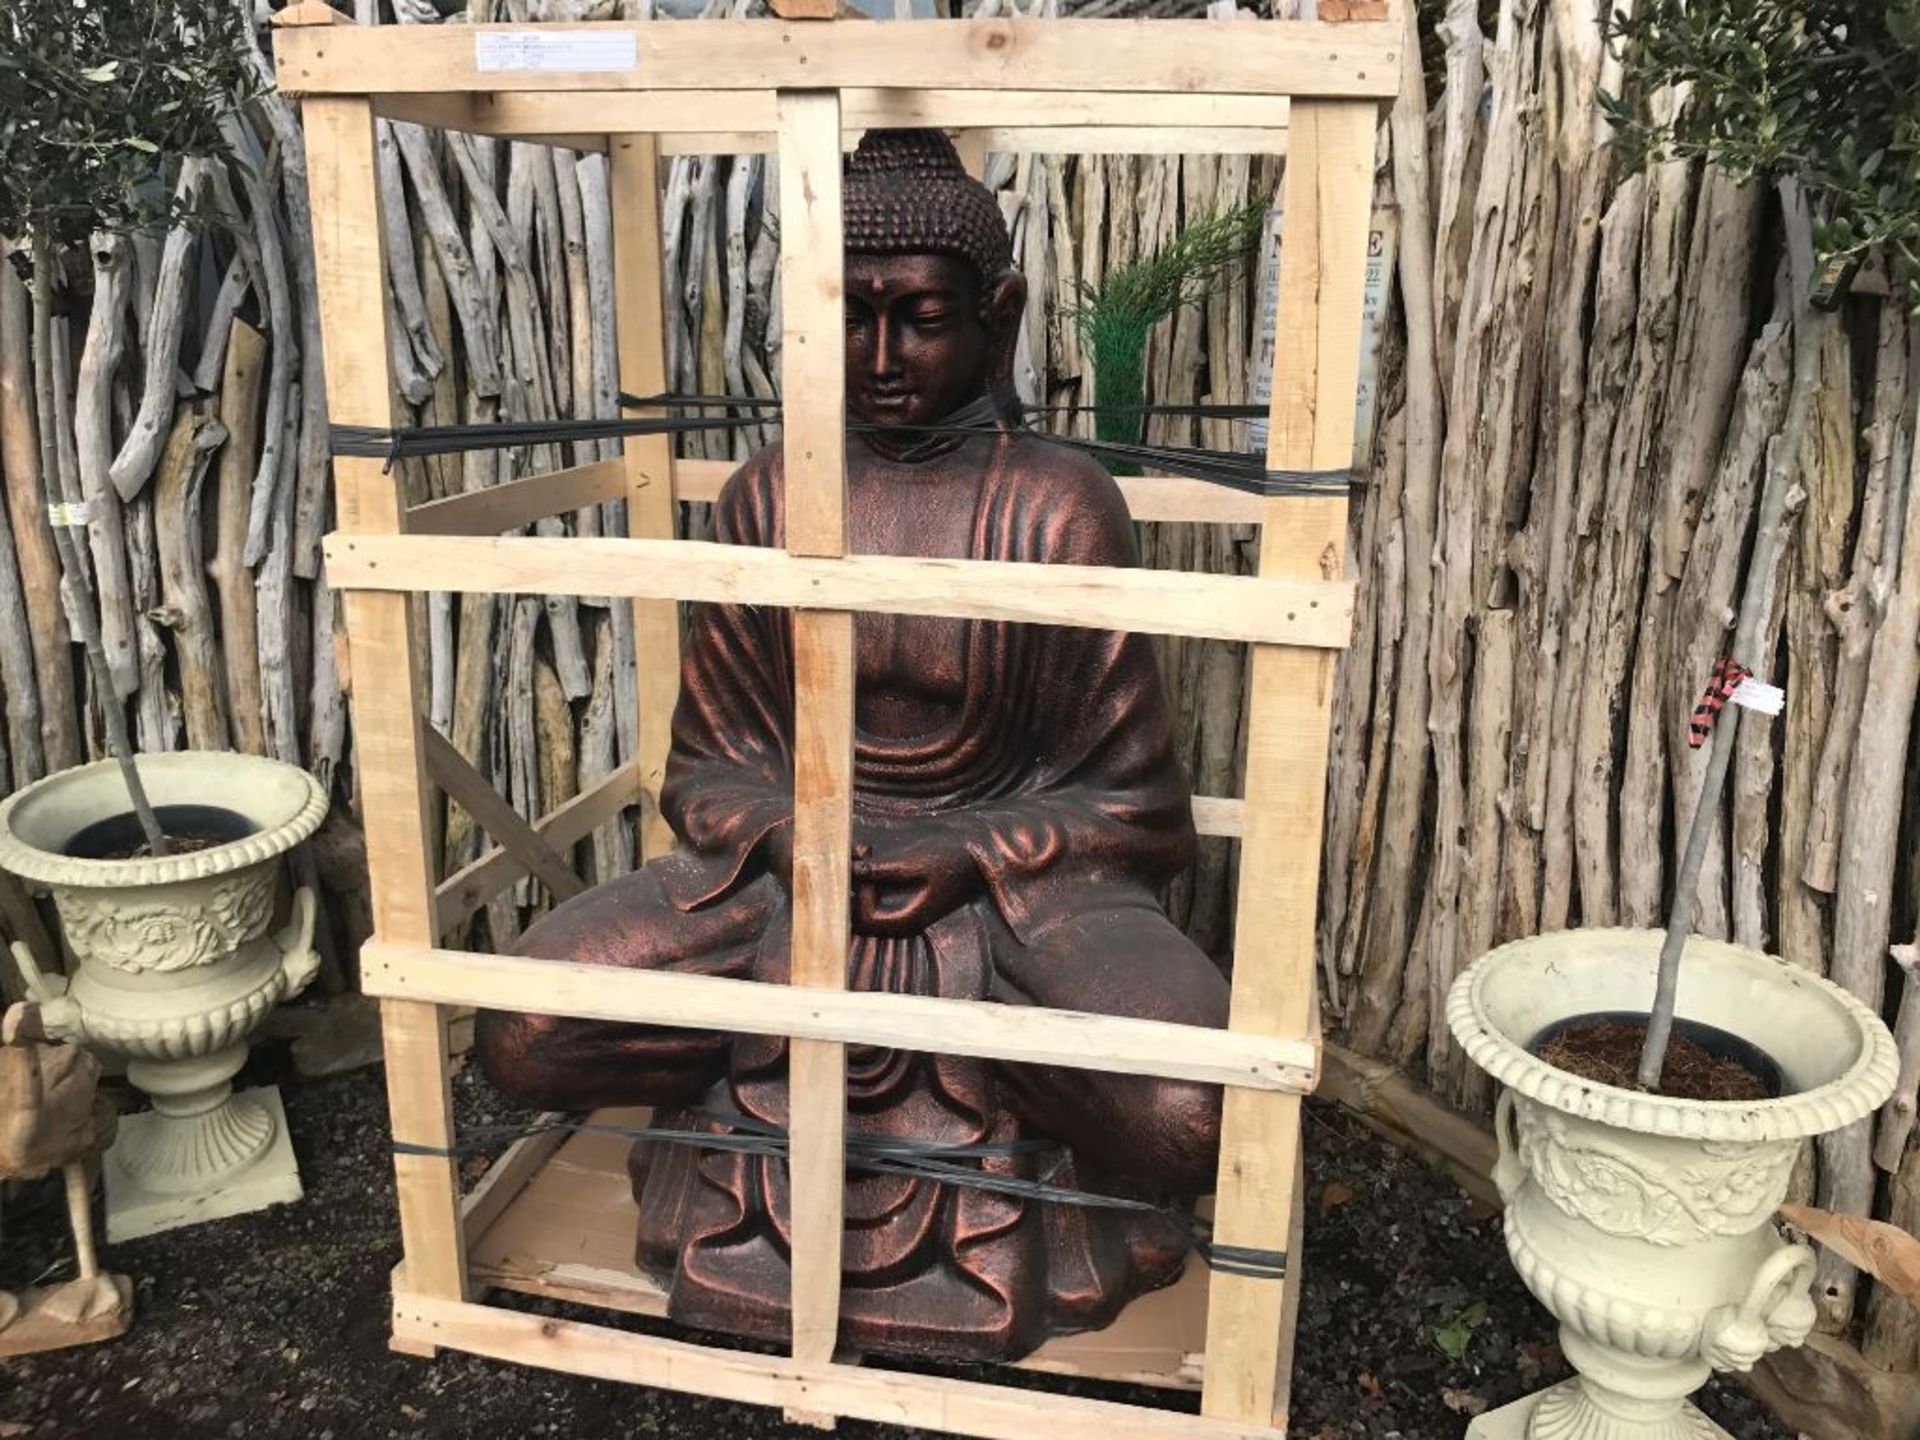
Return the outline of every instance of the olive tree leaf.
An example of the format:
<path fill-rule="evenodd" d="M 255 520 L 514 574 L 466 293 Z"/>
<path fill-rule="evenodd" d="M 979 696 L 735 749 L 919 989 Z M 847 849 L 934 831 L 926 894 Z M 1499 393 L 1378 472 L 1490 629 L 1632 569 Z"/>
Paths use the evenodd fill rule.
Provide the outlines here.
<path fill-rule="evenodd" d="M 56 246 L 81 243 L 91 230 L 137 228 L 191 218 L 177 213 L 166 174 L 180 157 L 227 155 L 222 123 L 260 89 L 253 61 L 253 6 L 241 0 L 12 0 L 0 10 L 0 187 L 0 235 L 42 234 Z"/>
<path fill-rule="evenodd" d="M 1631 12 L 1615 11 L 1608 20 L 1608 39 L 1622 59 L 1622 94 L 1601 96 L 1600 106 L 1613 127 L 1618 161 L 1628 171 L 1673 158 L 1713 163 L 1740 180 L 1795 179 L 1814 205 L 1820 268 L 1843 271 L 1878 250 L 1912 305 L 1920 306 L 1920 0 L 1642 0 Z M 1686 96 L 1675 110 L 1653 102 L 1662 92 Z"/>

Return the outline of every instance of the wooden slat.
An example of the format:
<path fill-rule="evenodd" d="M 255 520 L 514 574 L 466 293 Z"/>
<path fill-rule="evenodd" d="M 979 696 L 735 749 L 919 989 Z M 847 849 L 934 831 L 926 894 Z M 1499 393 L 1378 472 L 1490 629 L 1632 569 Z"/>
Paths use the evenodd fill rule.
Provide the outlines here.
<path fill-rule="evenodd" d="M 521 816 L 467 761 L 451 742 L 430 726 L 424 728 L 426 767 L 431 778 L 472 817 L 476 824 L 562 900 L 581 894 L 587 888 L 567 860 Z"/>
<path fill-rule="evenodd" d="M 976 91 L 988 101 L 955 124 L 992 126 L 1002 89 L 1389 99 L 1398 85 L 1401 30 L 1391 22 L 1224 25 L 1204 20 L 926 20 L 911 25 L 809 25 L 754 19 L 680 24 L 544 25 L 539 32 L 549 44 L 562 35 L 598 36 L 623 48 L 631 37 L 632 68 L 615 70 L 481 69 L 475 52 L 495 35 L 527 34 L 525 26 L 443 26 L 414 28 L 401 46 L 376 26 L 281 30 L 276 36 L 277 81 L 285 93 L 365 95 L 459 91 L 757 91 L 810 87 Z M 600 129 L 543 120 L 540 132 Z"/>
<path fill-rule="evenodd" d="M 988 151 L 1015 154 L 1104 155 L 1285 155 L 1287 148 L 1286 129 L 1272 126 L 1152 127 L 1092 126 L 994 126 L 983 130 L 983 140 Z"/>
<path fill-rule="evenodd" d="M 872 1368 L 813 1363 L 689 1343 L 595 1325 L 410 1294 L 394 1296 L 395 1335 L 421 1346 L 443 1346 L 509 1363 L 537 1365 L 565 1373 L 692 1394 L 720 1396 L 742 1403 L 825 1411 L 875 1423 L 1000 1440 L 1164 1440 L 1285 1440 L 1271 1425 L 1249 1425 L 1076 1396 Z"/>
<path fill-rule="evenodd" d="M 322 0 L 294 0 L 272 15 L 270 24 L 277 29 L 285 27 L 339 25 L 350 23 L 348 19 Z"/>
<path fill-rule="evenodd" d="M 651 137 L 623 137 L 609 151 L 611 203 L 614 229 L 617 338 L 621 389 L 643 397 L 670 390 L 666 372 L 662 281 L 663 267 L 657 144 Z M 670 744 L 670 721 L 679 694 L 679 612 L 671 596 L 634 601 L 638 761 L 646 797 L 638 835 L 642 861 L 668 853 L 675 840 L 657 805 Z M 628 537 L 669 541 L 675 533 L 671 436 L 631 437 L 624 442 Z"/>
<path fill-rule="evenodd" d="M 1258 524 L 1263 515 L 1263 501 L 1255 495 L 1189 477 L 1151 474 L 1115 478 L 1135 521 L 1249 524 Z M 679 459 L 674 464 L 674 498 L 681 502 L 710 502 L 717 498 L 724 483 L 738 467 L 733 461 Z"/>
<path fill-rule="evenodd" d="M 1143 522 L 1225 524 L 1259 524 L 1263 514 L 1263 502 L 1259 496 L 1190 477 L 1150 474 L 1115 478 L 1134 520 Z"/>
<path fill-rule="evenodd" d="M 495 1160 L 461 1204 L 461 1217 L 466 1240 L 470 1248 L 488 1230 L 570 1137 L 570 1132 L 561 1127 L 523 1135 Z M 536 1122 L 566 1122 L 567 1116 L 560 1112 L 546 1112 L 536 1118 Z"/>
<path fill-rule="evenodd" d="M 786 542 L 794 556 L 840 558 L 847 550 L 844 395 L 845 382 L 840 101 L 836 91 L 783 91 L 779 97 L 783 394 L 806 397 L 783 422 Z M 792 653 L 795 684 L 791 984 L 813 990 L 844 991 L 850 928 L 850 868 L 854 733 L 854 616 L 845 610 L 798 609 L 792 617 Z M 795 1039 L 788 1045 L 793 1356 L 800 1363 L 827 1363 L 834 1353 L 839 1323 L 845 1163 L 845 1049 L 837 1042 Z"/>
<path fill-rule="evenodd" d="M 579 841 L 641 799 L 641 781 L 637 763 L 630 762 L 531 825 L 534 832 L 550 845 L 561 849 Z M 440 937 L 448 934 L 501 890 L 527 872 L 512 853 L 496 845 L 440 884 L 436 892 L 435 927 Z"/>
<path fill-rule="evenodd" d="M 1274 1425 L 1283 1431 L 1288 1428 L 1293 1390 L 1293 1365 L 1297 1339 L 1297 1326 L 1301 1295 L 1300 1264 L 1304 1249 L 1306 1169 L 1304 1153 L 1296 1149 L 1291 1197 L 1291 1220 L 1288 1235 L 1289 1276 L 1284 1285 L 1283 1310 L 1279 1344 L 1275 1359 L 1275 1392 L 1273 1404 Z"/>
<path fill-rule="evenodd" d="M 436 129 L 458 130 L 478 134 L 499 134 L 497 123 L 489 123 L 491 95 L 444 93 L 440 94 L 390 94 L 371 97 L 378 118 L 416 124 Z M 584 152 L 605 153 L 610 149 L 611 136 L 606 131 L 571 133 L 530 133 L 516 131 L 512 137 L 521 143 L 544 145 Z"/>
<path fill-rule="evenodd" d="M 1204 154 L 1200 140 L 1215 135 L 1253 147 L 1283 147 L 1290 102 L 1285 96 L 1210 93 L 1166 94 L 848 88 L 843 90 L 842 148 L 850 148 L 867 129 L 914 127 L 983 130 L 1038 150 L 1072 154 L 1082 142 L 1094 154 L 1123 141 L 1092 132 L 1116 132 L 1126 143 L 1165 149 L 1175 142 Z M 659 135 L 662 155 L 772 151 L 777 136 L 774 91 L 713 90 L 645 91 L 418 93 L 381 94 L 373 98 L 380 117 L 472 132 L 554 142 L 593 137 L 550 132 L 592 131 L 602 135 Z"/>
<path fill-rule="evenodd" d="M 625 466 L 619 461 L 596 461 L 410 507 L 405 511 L 404 523 L 407 534 L 459 536 L 496 535 L 529 525 L 544 518 L 623 497 L 626 485 Z"/>
<path fill-rule="evenodd" d="M 405 595 L 360 593 L 345 597 L 354 672 L 352 707 L 375 932 L 391 940 L 430 944 L 434 939 L 434 865 L 419 712 L 413 689 L 421 643 Z M 387 310 L 371 109 L 363 99 L 316 99 L 303 106 L 329 413 L 337 422 L 384 427 L 393 423 L 387 340 Z M 394 1001 L 382 1006 L 383 1040 L 394 1139 L 449 1153 L 396 1155 L 396 1185 L 409 1288 L 456 1301 L 466 1294 L 464 1240 L 458 1221 L 446 1011 L 429 1003 Z M 335 463 L 336 511 L 341 532 L 395 534 L 404 524 L 397 476 L 384 473 L 380 460 L 340 458 Z M 318 27 L 307 34 L 343 33 L 348 27 Z"/>
<path fill-rule="evenodd" d="M 706 542 L 534 537 L 492 538 L 335 535 L 326 544 L 329 581 L 338 589 L 410 592 L 439 590 L 531 594 L 585 594 L 796 607 L 822 607 L 1068 626 L 1335 649 L 1348 644 L 1355 588 L 1346 580 L 1295 580 L 1104 567 L 870 555 L 818 558 L 759 548 Z"/>
<path fill-rule="evenodd" d="M 1390 1064 L 1327 1043 L 1322 1050 L 1322 1069 L 1316 1091 L 1319 1100 L 1339 1105 L 1398 1148 L 1416 1154 L 1428 1167 L 1444 1174 L 1490 1211 L 1498 1211 L 1503 1203 L 1491 1177 L 1497 1158 L 1497 1141 L 1484 1119 L 1461 1114 L 1415 1084 Z"/>
<path fill-rule="evenodd" d="M 1268 465 L 1304 469 L 1346 465 L 1351 457 L 1376 117 L 1372 104 L 1297 104 L 1294 108 L 1281 256 Z M 1252 661 L 1246 796 L 1231 1023 L 1236 1031 L 1299 1035 L 1309 1026 L 1315 993 L 1314 936 L 1333 668 L 1332 654 L 1259 646 Z M 1214 1232 L 1221 1243 L 1263 1249 L 1287 1248 L 1299 1141 L 1299 1098 L 1235 1091 L 1227 1094 Z M 1271 1421 L 1287 1284 L 1219 1273 L 1210 1295 L 1204 1415 L 1243 1422 Z M 1345 502 L 1337 498 L 1271 500 L 1262 533 L 1261 575 L 1335 578 L 1344 572 Z"/>
<path fill-rule="evenodd" d="M 978 131 L 986 149 L 1011 154 L 1098 155 L 1260 155 L 1283 155 L 1286 151 L 1285 128 L 1261 127 L 1124 128 L 1119 126 L 1045 127 L 996 127 Z M 661 153 L 665 156 L 750 155 L 774 152 L 775 135 L 739 130 L 722 132 L 687 132 L 662 136 Z M 845 130 L 841 147 L 852 151 L 866 131 Z M 563 143 L 564 137 L 542 137 L 543 143 Z"/>
<path fill-rule="evenodd" d="M 640 1022 L 906 1049 L 1211 1083 L 1298 1095 L 1311 1090 L 1317 1069 L 1317 1047 L 1309 1037 L 1218 1030 L 1133 1018 L 885 992 L 816 990 L 705 976 L 392 944 L 376 938 L 362 949 L 362 984 L 369 995 L 600 1020 Z"/>
<path fill-rule="evenodd" d="M 1192 809 L 1196 829 L 1202 836 L 1239 837 L 1245 832 L 1245 802 L 1239 798 L 1204 796 L 1193 796 Z"/>
<path fill-rule="evenodd" d="M 717 499 L 726 481 L 740 468 L 738 463 L 730 460 L 714 460 L 677 458 L 672 468 L 672 493 L 675 501 L 685 503 L 711 503 Z"/>

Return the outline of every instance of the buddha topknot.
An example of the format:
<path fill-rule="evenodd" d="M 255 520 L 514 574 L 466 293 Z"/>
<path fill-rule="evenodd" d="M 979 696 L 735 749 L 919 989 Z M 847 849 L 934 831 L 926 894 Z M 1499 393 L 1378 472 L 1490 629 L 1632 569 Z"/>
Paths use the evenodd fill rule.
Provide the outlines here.
<path fill-rule="evenodd" d="M 951 140 L 937 129 L 869 130 L 845 166 L 844 231 L 847 251 L 868 254 L 946 254 L 972 264 L 984 287 L 1013 267 L 1010 235 L 991 191 L 966 173 Z"/>

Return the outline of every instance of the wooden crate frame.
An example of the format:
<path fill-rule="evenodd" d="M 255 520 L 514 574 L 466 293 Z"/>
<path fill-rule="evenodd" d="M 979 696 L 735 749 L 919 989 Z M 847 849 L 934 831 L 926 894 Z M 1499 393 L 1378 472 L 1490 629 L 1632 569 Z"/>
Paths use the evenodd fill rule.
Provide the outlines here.
<path fill-rule="evenodd" d="M 872 124 L 935 124 L 962 131 L 963 149 L 1288 151 L 1269 466 L 1334 471 L 1350 464 L 1376 124 L 1409 62 L 1399 15 L 1365 22 L 923 21 L 907 25 L 750 21 L 552 26 L 632 47 L 634 68 L 596 73 L 479 69 L 476 35 L 513 26 L 362 30 L 312 2 L 276 16 L 279 83 L 303 101 L 330 412 L 335 423 L 392 423 L 374 119 L 391 118 L 607 150 L 613 191 L 621 384 L 635 394 L 664 391 L 658 164 L 661 153 L 772 148 L 782 159 L 783 392 L 809 399 L 784 415 L 789 544 L 784 554 L 672 540 L 675 499 L 711 498 L 726 466 L 674 460 L 667 437 L 630 439 L 623 456 L 411 508 L 379 460 L 340 458 L 327 578 L 345 597 L 376 938 L 362 951 L 363 987 L 381 1000 L 404 1260 L 395 1277 L 393 1345 L 420 1354 L 444 1347 L 558 1370 L 776 1406 L 808 1418 L 852 1417 L 1011 1440 L 1042 1431 L 1115 1440 L 1284 1436 L 1295 1286 L 1228 1272 L 1211 1277 L 1201 1415 L 837 1363 L 846 1044 L 885 1045 L 1215 1082 L 1227 1086 L 1214 1234 L 1226 1246 L 1285 1251 L 1297 1243 L 1300 1105 L 1319 1069 L 1313 949 L 1333 662 L 1351 627 L 1343 495 L 1257 499 L 1162 475 L 1124 484 L 1138 519 L 1259 522 L 1259 575 L 1235 577 L 846 555 L 843 393 L 841 330 L 840 153 L 850 134 Z M 1121 1017 L 844 990 L 853 737 L 853 613 L 863 608 L 1233 638 L 1253 643 L 1245 800 L 1196 800 L 1203 831 L 1243 839 L 1231 1019 L 1225 1032 Z M 747 1030 L 791 1039 L 792 1356 L 773 1357 L 517 1313 L 471 1297 L 453 1145 L 448 1020 L 462 1005 Z M 451 952 L 436 942 L 505 884 L 532 873 L 564 895 L 581 888 L 561 850 L 639 803 L 643 860 L 673 843 L 656 806 L 678 676 L 676 602 L 688 598 L 792 606 L 796 691 L 793 961 L 789 986 Z M 413 594 L 431 590 L 603 594 L 635 601 L 638 755 L 600 785 L 529 825 L 422 720 Z M 496 847 L 439 883 L 427 822 L 431 783 L 459 799 Z M 628 501 L 628 539 L 498 538 L 536 518 L 619 497 Z"/>

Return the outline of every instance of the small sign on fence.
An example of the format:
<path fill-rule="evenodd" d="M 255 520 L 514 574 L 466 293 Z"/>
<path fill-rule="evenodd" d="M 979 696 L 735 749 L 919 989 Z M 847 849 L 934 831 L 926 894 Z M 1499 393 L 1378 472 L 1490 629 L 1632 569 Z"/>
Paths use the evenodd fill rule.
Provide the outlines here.
<path fill-rule="evenodd" d="M 1357 471 L 1370 467 L 1376 421 L 1378 334 L 1390 289 L 1397 246 L 1397 211 L 1389 205 L 1374 209 L 1369 229 L 1356 402 L 1353 465 Z M 1261 246 L 1262 264 L 1260 280 L 1261 312 L 1254 372 L 1253 403 L 1266 407 L 1271 399 L 1278 289 L 1280 240 L 1284 207 L 1281 199 L 1268 212 Z M 1268 443 L 1268 422 L 1263 418 L 1249 424 L 1249 452 L 1263 455 Z"/>

